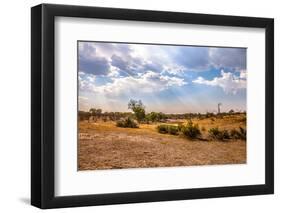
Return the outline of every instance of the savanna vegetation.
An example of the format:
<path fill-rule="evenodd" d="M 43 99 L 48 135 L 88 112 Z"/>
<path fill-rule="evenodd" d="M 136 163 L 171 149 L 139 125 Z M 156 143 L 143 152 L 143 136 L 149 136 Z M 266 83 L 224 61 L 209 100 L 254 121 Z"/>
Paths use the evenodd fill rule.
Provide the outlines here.
<path fill-rule="evenodd" d="M 79 170 L 148 167 L 171 166 L 206 165 L 219 164 L 233 164 L 246 162 L 246 113 L 232 110 L 227 112 L 209 113 L 194 113 L 170 114 L 159 112 L 146 112 L 146 108 L 141 100 L 129 100 L 128 105 L 128 112 L 105 112 L 101 109 L 92 108 L 88 111 L 79 111 L 78 115 L 79 119 L 79 151 L 78 156 Z"/>

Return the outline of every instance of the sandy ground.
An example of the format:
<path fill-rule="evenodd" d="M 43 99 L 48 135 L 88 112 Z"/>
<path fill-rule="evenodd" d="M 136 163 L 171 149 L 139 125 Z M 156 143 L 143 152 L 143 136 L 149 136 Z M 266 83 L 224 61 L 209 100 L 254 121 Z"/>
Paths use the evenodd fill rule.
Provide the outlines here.
<path fill-rule="evenodd" d="M 120 128 L 115 126 L 115 122 L 99 122 L 97 123 L 84 121 L 79 123 L 79 131 L 78 158 L 79 170 L 108 169 L 134 168 L 155 167 L 169 167 L 198 165 L 233 164 L 241 164 L 246 163 L 246 142 L 240 140 L 223 142 L 219 141 L 211 141 L 189 140 L 181 135 L 177 136 L 161 134 L 156 131 L 156 125 L 140 125 L 140 129 Z M 228 129 L 234 127 L 245 126 L 245 122 L 231 118 L 228 122 L 227 119 L 213 120 L 208 119 L 197 121 L 200 125 L 207 129 L 202 135 L 206 134 L 208 128 L 218 125 L 224 124 L 224 128 Z"/>

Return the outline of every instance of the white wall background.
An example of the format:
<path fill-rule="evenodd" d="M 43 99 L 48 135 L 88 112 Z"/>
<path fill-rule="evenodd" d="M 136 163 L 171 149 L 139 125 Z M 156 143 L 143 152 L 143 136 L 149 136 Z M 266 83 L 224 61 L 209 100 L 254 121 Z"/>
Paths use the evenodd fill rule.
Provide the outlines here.
<path fill-rule="evenodd" d="M 0 90 L 1 97 L 0 112 L 0 131 L 1 135 L 0 162 L 1 173 L 0 178 L 0 212 L 39 212 L 40 210 L 29 205 L 30 189 L 30 7 L 43 2 L 35 0 L 23 1 L 10 0 L 1 2 L 1 9 L 0 56 L 1 60 Z M 275 18 L 275 60 L 275 130 L 278 134 L 281 125 L 280 118 L 281 100 L 280 87 L 281 75 L 279 71 L 281 66 L 279 59 L 281 53 L 280 39 L 281 35 L 281 17 L 279 1 L 267 0 L 261 1 L 231 0 L 233 1 L 217 0 L 208 1 L 198 0 L 194 1 L 182 0 L 172 0 L 168 1 L 160 0 L 141 0 L 137 1 L 127 0 L 78 0 L 61 0 L 53 1 L 45 0 L 44 3 L 71 4 L 76 4 L 94 6 L 118 7 L 142 9 L 163 10 L 202 13 L 234 15 L 269 17 Z M 50 212 L 120 212 L 124 213 L 129 212 L 214 212 L 218 213 L 223 212 L 277 212 L 281 207 L 281 154 L 280 135 L 275 135 L 275 195 L 258 196 L 180 201 L 122 205 L 118 205 L 50 210 Z"/>

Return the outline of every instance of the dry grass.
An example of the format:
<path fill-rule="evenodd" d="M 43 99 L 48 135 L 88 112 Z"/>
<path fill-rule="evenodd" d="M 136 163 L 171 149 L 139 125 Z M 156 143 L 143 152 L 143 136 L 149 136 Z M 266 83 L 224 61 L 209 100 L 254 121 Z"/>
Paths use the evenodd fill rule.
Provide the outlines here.
<path fill-rule="evenodd" d="M 116 127 L 114 122 L 99 122 L 97 123 L 84 121 L 79 123 L 79 149 L 78 158 L 79 170 L 108 169 L 131 168 L 183 166 L 198 165 L 231 164 L 241 164 L 246 163 L 246 145 L 245 141 L 237 140 L 231 140 L 227 142 L 213 141 L 202 141 L 198 140 L 192 141 L 181 135 L 177 136 L 171 135 L 161 134 L 156 131 L 157 124 L 141 124 L 139 129 L 122 128 Z M 206 130 L 201 132 L 205 138 L 209 128 L 215 127 L 219 127 L 223 129 L 228 129 L 237 128 L 240 126 L 245 128 L 246 123 L 243 119 L 242 115 L 235 115 L 213 120 L 209 119 L 201 119 L 203 120 L 194 119 L 193 122 L 199 124 L 200 130 L 203 126 Z"/>

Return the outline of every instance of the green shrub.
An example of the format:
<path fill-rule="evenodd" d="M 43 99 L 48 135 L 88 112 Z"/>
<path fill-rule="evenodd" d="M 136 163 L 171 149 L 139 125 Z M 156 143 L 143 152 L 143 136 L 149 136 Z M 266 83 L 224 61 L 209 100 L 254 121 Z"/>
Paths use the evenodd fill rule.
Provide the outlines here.
<path fill-rule="evenodd" d="M 241 127 L 239 127 L 239 130 L 233 129 L 230 131 L 230 137 L 234 139 L 237 139 L 246 140 L 246 129 L 245 129 Z"/>
<path fill-rule="evenodd" d="M 222 130 L 221 132 L 221 136 L 222 140 L 226 140 L 230 139 L 230 135 L 228 131 L 226 130 Z"/>
<path fill-rule="evenodd" d="M 215 128 L 211 128 L 207 131 L 209 132 L 209 136 L 214 139 L 217 139 L 218 138 L 220 134 L 220 129 L 219 131 L 218 127 L 213 127 Z"/>
<path fill-rule="evenodd" d="M 178 126 L 178 131 L 181 132 L 184 127 L 185 126 L 181 123 L 179 123 Z"/>
<path fill-rule="evenodd" d="M 181 130 L 184 135 L 189 138 L 192 139 L 198 138 L 201 134 L 201 132 L 199 128 L 198 124 L 192 124 L 194 123 L 190 120 L 187 124 L 188 125 L 183 126 Z"/>
<path fill-rule="evenodd" d="M 238 130 L 234 129 L 233 128 L 230 132 L 230 137 L 234 139 L 240 139 L 240 132 Z"/>
<path fill-rule="evenodd" d="M 169 129 L 168 125 L 166 125 L 160 124 L 162 125 L 158 125 L 157 128 L 158 132 L 163 134 L 167 134 L 169 132 L 168 128 Z"/>
<path fill-rule="evenodd" d="M 228 131 L 226 130 L 220 130 L 218 129 L 220 128 L 217 127 L 209 129 L 209 136 L 213 139 L 217 140 L 221 140 L 221 141 L 230 139 L 230 135 Z"/>
<path fill-rule="evenodd" d="M 239 127 L 240 133 L 240 139 L 245 140 L 246 140 L 246 136 L 247 134 L 246 129 L 245 129 L 241 127 Z"/>
<path fill-rule="evenodd" d="M 116 122 L 116 126 L 118 127 L 127 128 L 138 128 L 138 126 L 137 122 L 135 122 L 132 118 L 128 117 L 129 118 L 122 119 Z"/>
<path fill-rule="evenodd" d="M 158 125 L 157 128 L 158 132 L 164 134 L 169 134 L 167 133 L 174 135 L 178 135 L 179 131 L 179 130 L 178 126 L 170 125 L 160 124 L 162 125 Z"/>
<path fill-rule="evenodd" d="M 178 135 L 179 131 L 179 130 L 178 126 L 176 126 L 170 125 L 168 128 L 168 130 L 169 134 L 174 135 Z"/>

